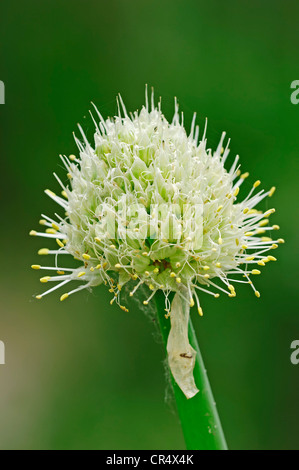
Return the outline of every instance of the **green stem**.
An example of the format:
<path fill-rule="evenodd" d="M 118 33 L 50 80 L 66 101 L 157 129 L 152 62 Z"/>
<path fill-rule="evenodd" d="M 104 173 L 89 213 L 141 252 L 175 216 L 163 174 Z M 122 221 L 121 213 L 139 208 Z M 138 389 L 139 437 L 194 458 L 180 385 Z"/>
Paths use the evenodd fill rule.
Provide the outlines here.
<path fill-rule="evenodd" d="M 193 398 L 187 399 L 172 377 L 172 383 L 177 406 L 178 412 L 187 449 L 192 450 L 227 450 L 227 446 L 221 424 L 212 392 L 201 355 L 193 326 L 190 319 L 188 334 L 190 343 L 197 353 L 194 371 L 194 378 L 199 391 Z M 157 292 L 155 296 L 158 319 L 165 347 L 166 348 L 170 326 L 170 320 L 165 318 L 165 298 L 163 292 Z"/>

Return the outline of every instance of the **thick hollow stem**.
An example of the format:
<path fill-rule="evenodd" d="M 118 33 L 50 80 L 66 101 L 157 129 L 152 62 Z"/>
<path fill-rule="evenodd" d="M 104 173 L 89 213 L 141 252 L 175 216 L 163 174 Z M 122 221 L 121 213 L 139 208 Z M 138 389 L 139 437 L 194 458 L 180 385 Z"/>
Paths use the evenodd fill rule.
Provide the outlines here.
<path fill-rule="evenodd" d="M 188 335 L 190 344 L 196 352 L 196 360 L 194 370 L 194 379 L 199 392 L 188 400 L 172 376 L 172 381 L 178 412 L 187 449 L 194 450 L 226 450 L 227 446 L 213 396 L 194 330 L 190 319 L 189 322 Z M 155 296 L 157 310 L 157 314 L 164 343 L 166 350 L 170 326 L 170 320 L 165 318 L 165 300 L 163 292 L 157 292 Z"/>

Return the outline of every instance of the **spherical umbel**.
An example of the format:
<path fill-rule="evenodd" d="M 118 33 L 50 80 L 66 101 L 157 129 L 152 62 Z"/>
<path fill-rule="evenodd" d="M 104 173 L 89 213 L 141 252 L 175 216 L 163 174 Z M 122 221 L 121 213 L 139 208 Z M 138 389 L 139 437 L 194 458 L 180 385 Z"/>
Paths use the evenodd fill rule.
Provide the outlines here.
<path fill-rule="evenodd" d="M 132 297 L 142 284 L 148 285 L 150 295 L 143 302 L 146 306 L 159 288 L 165 293 L 167 312 L 169 308 L 168 296 L 171 291 L 184 293 L 192 307 L 196 302 L 199 313 L 203 315 L 197 293 L 205 292 L 217 298 L 222 291 L 230 297 L 236 297 L 234 282 L 249 283 L 256 296 L 260 296 L 249 276 L 260 274 L 260 268 L 275 257 L 267 255 L 268 251 L 277 247 L 284 240 L 270 238 L 268 233 L 279 228 L 268 221 L 274 209 L 264 212 L 255 208 L 266 196 L 272 197 L 275 187 L 266 192 L 260 189 L 260 180 L 255 181 L 247 197 L 241 202 L 238 198 L 240 187 L 249 174 L 240 172 L 237 155 L 228 171 L 224 166 L 229 153 L 229 141 L 224 149 L 224 132 L 215 152 L 208 149 L 204 130 L 201 141 L 194 114 L 190 134 L 186 132 L 175 101 L 175 113 L 171 123 L 162 114 L 160 103 L 155 107 L 153 93 L 150 106 L 146 95 L 146 103 L 139 112 L 128 115 L 120 95 L 118 99 L 118 116 L 104 120 L 96 107 L 94 145 L 90 144 L 80 126 L 82 141 L 75 137 L 80 155 L 60 156 L 66 168 L 69 183 L 65 186 L 55 174 L 62 189 L 61 197 L 47 189 L 45 193 L 63 208 L 66 216 L 53 219 L 45 215 L 39 223 L 46 228 L 45 232 L 30 231 L 30 235 L 56 239 L 56 247 L 39 249 L 39 255 L 55 255 L 57 265 L 51 268 L 33 264 L 34 269 L 55 270 L 57 275 L 41 277 L 41 283 L 55 282 L 55 286 L 36 297 L 39 299 L 72 281 L 80 282 L 79 286 L 62 294 L 61 301 L 80 290 L 105 283 L 113 295 L 110 303 L 117 302 L 124 311 L 128 308 L 120 304 L 120 292 L 123 285 L 132 280 L 136 283 L 130 293 Z M 78 268 L 59 267 L 67 253 L 80 262 Z"/>

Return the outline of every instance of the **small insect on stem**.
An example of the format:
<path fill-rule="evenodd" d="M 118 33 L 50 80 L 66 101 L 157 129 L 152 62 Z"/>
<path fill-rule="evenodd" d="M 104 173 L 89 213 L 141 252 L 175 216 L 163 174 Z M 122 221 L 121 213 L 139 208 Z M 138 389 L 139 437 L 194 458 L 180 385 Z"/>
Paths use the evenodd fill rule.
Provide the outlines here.
<path fill-rule="evenodd" d="M 184 358 L 191 359 L 192 359 L 192 355 L 191 355 L 187 353 L 181 353 L 180 356 Z"/>

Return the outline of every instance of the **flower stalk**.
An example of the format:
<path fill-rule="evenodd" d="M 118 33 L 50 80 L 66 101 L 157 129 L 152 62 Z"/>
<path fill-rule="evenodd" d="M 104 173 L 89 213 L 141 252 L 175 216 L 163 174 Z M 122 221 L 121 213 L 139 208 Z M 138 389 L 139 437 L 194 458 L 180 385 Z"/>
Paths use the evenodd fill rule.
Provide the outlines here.
<path fill-rule="evenodd" d="M 199 391 L 191 398 L 187 399 L 179 386 L 172 376 L 172 384 L 178 412 L 187 449 L 190 450 L 227 450 L 227 445 L 208 378 L 191 320 L 189 318 L 188 336 L 190 344 L 196 353 L 196 358 L 193 373 L 195 383 Z M 158 321 L 166 350 L 170 329 L 170 322 L 169 318 L 165 318 L 165 303 L 163 293 L 157 291 L 155 298 Z"/>

